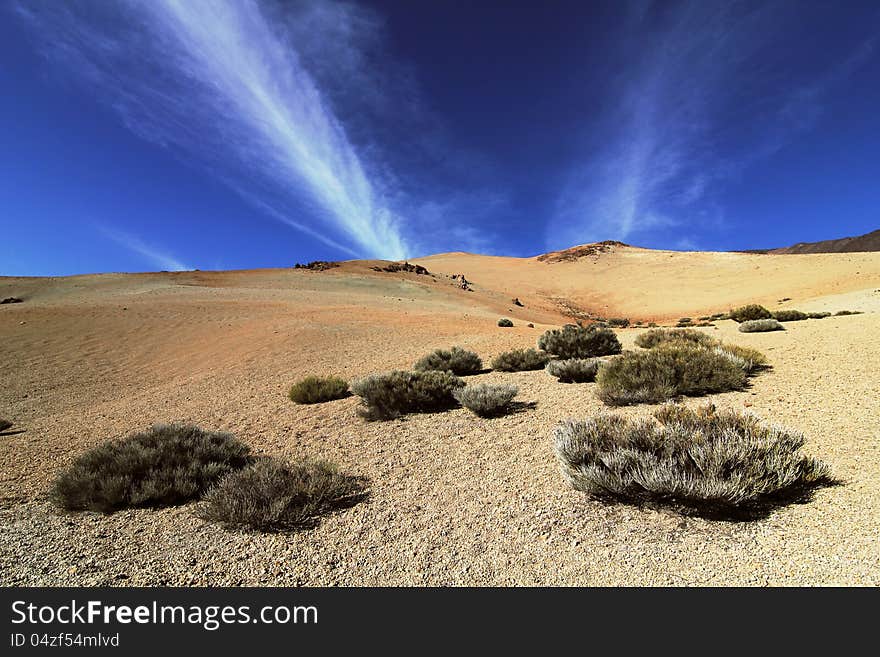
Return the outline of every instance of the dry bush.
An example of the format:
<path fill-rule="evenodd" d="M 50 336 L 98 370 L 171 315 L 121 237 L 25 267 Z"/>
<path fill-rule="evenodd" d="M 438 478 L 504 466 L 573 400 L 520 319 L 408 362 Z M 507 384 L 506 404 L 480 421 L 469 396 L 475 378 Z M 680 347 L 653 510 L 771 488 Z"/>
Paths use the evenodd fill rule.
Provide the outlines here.
<path fill-rule="evenodd" d="M 718 341 L 706 334 L 692 329 L 653 329 L 636 337 L 635 342 L 637 346 L 649 349 L 664 343 L 682 341 L 692 343 L 701 346 L 709 347 L 717 345 Z"/>
<path fill-rule="evenodd" d="M 807 312 L 808 319 L 824 319 L 833 315 L 829 312 Z"/>
<path fill-rule="evenodd" d="M 0 432 L 5 431 L 13 426 L 12 422 L 5 419 L 0 418 Z"/>
<path fill-rule="evenodd" d="M 351 388 L 354 393 L 362 398 L 362 414 L 366 419 L 377 420 L 392 419 L 406 413 L 439 411 L 451 408 L 457 404 L 452 392 L 465 384 L 452 373 L 433 371 L 417 372 L 393 371 L 388 373 L 371 375 L 352 383 Z"/>
<path fill-rule="evenodd" d="M 715 352 L 731 360 L 747 374 L 752 374 L 768 367 L 768 363 L 765 355 L 758 350 L 747 347 L 743 347 L 736 345 L 723 343 L 713 348 Z"/>
<path fill-rule="evenodd" d="M 612 330 L 594 325 L 587 327 L 582 327 L 570 324 L 560 329 L 554 329 L 546 332 L 539 338 L 538 343 L 539 348 L 562 359 L 585 358 L 616 354 L 620 353 L 622 349 L 616 334 Z"/>
<path fill-rule="evenodd" d="M 797 321 L 802 321 L 808 319 L 808 315 L 806 313 L 793 309 L 788 310 L 779 310 L 772 313 L 772 317 L 780 322 Z"/>
<path fill-rule="evenodd" d="M 693 396 L 737 390 L 746 387 L 747 373 L 727 356 L 705 348 L 682 342 L 670 342 L 646 351 L 628 352 L 605 364 L 597 375 L 597 396 L 608 405 L 623 405 L 664 401 L 680 395 Z"/>
<path fill-rule="evenodd" d="M 498 320 L 497 325 L 500 327 L 513 327 L 514 325 L 512 321 L 510 319 L 506 318 L 502 318 Z"/>
<path fill-rule="evenodd" d="M 747 333 L 756 332 L 764 332 L 781 330 L 785 330 L 783 325 L 778 320 L 770 318 L 771 319 L 748 320 L 741 323 L 738 328 L 739 331 Z"/>
<path fill-rule="evenodd" d="M 340 399 L 349 396 L 348 382 L 338 377 L 332 377 L 308 376 L 292 386 L 289 392 L 289 398 L 293 401 L 300 404 L 315 404 Z"/>
<path fill-rule="evenodd" d="M 208 491 L 198 512 L 199 516 L 206 520 L 219 523 L 229 528 L 248 529 L 260 531 L 281 531 L 314 526 L 316 518 L 333 510 L 350 506 L 366 497 L 367 479 L 339 473 L 335 465 L 320 461 L 306 461 L 290 464 L 271 458 L 262 458 L 246 468 L 230 473 Z"/>
<path fill-rule="evenodd" d="M 482 359 L 475 353 L 456 346 L 449 350 L 438 349 L 418 360 L 413 367 L 417 371 L 449 371 L 458 376 L 479 373 L 483 368 Z"/>
<path fill-rule="evenodd" d="M 55 481 L 52 491 L 53 500 L 65 510 L 87 510 L 108 513 L 127 507 L 160 506 L 182 503 L 199 497 L 224 475 L 247 465 L 250 461 L 250 448 L 228 433 L 208 432 L 189 425 L 156 425 L 147 431 L 136 433 L 122 440 L 106 443 L 84 453 Z"/>
<path fill-rule="evenodd" d="M 835 313 L 834 312 L 834 316 L 848 316 L 853 315 L 862 314 L 862 311 L 841 310 Z"/>
<path fill-rule="evenodd" d="M 693 411 L 681 405 L 667 404 L 654 413 L 655 419 L 630 420 L 618 415 L 601 415 L 585 420 L 566 420 L 554 430 L 555 451 L 564 474 L 573 487 L 599 498 L 640 503 L 670 505 L 684 511 L 708 515 L 732 515 L 742 512 L 765 514 L 773 505 L 805 499 L 814 487 L 833 483 L 828 465 L 799 453 L 805 439 L 801 434 L 781 428 L 762 424 L 756 417 L 731 411 L 717 411 L 710 405 Z"/>
<path fill-rule="evenodd" d="M 500 354 L 493 359 L 491 365 L 494 370 L 511 372 L 518 371 L 527 371 L 541 369 L 546 365 L 549 360 L 549 355 L 531 348 L 527 349 L 517 349 Z"/>
<path fill-rule="evenodd" d="M 598 359 L 567 359 L 563 360 L 552 360 L 547 364 L 545 368 L 548 374 L 557 378 L 560 382 L 567 383 L 575 383 L 590 382 L 594 381 L 597 373 L 602 361 Z"/>
<path fill-rule="evenodd" d="M 510 403 L 519 391 L 516 386 L 505 384 L 496 385 L 488 384 L 474 384 L 453 391 L 454 398 L 462 405 L 481 417 L 490 417 L 504 414 L 509 408 Z"/>
<path fill-rule="evenodd" d="M 767 319 L 772 317 L 772 313 L 763 306 L 756 304 L 749 304 L 730 311 L 728 317 L 739 323 L 750 320 Z"/>
<path fill-rule="evenodd" d="M 609 318 L 606 323 L 610 327 L 614 327 L 625 328 L 630 325 L 630 320 L 627 318 Z"/>

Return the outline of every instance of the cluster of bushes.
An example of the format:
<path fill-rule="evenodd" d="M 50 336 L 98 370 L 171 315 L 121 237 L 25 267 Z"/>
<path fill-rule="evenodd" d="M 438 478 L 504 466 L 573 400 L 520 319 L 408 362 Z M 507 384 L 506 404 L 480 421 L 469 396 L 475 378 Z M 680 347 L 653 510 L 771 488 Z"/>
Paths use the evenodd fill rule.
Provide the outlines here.
<path fill-rule="evenodd" d="M 765 513 L 772 505 L 805 498 L 814 487 L 833 483 L 829 467 L 819 460 L 802 455 L 803 436 L 781 428 L 763 425 L 753 416 L 730 411 L 719 412 L 711 405 L 692 410 L 680 405 L 669 404 L 654 412 L 654 419 L 631 420 L 617 415 L 602 415 L 585 420 L 566 420 L 554 430 L 555 451 L 565 476 L 573 487 L 597 497 L 629 502 L 668 505 L 699 514 Z"/>
<path fill-rule="evenodd" d="M 637 337 L 636 344 L 648 351 L 628 352 L 604 365 L 597 374 L 597 394 L 606 404 L 615 406 L 642 403 L 654 403 L 680 396 L 694 396 L 744 389 L 749 377 L 766 366 L 766 358 L 757 350 L 724 344 L 708 335 L 691 329 L 653 329 Z"/>
<path fill-rule="evenodd" d="M 56 478 L 51 491 L 52 501 L 64 510 L 110 513 L 126 508 L 171 506 L 203 498 L 199 516 L 233 527 L 263 530 L 288 529 L 303 525 L 334 508 L 360 499 L 365 495 L 366 479 L 339 474 L 331 464 L 311 461 L 289 464 L 270 458 L 253 459 L 248 446 L 228 433 L 204 431 L 194 425 L 154 425 L 147 431 L 135 433 L 124 439 L 103 444 L 84 453 Z"/>
<path fill-rule="evenodd" d="M 833 316 L 830 312 L 804 312 L 793 309 L 785 309 L 772 312 L 759 304 L 751 304 L 730 311 L 729 318 L 739 323 L 756 320 L 773 319 L 779 322 L 801 321 L 809 319 L 822 319 Z M 834 316 L 842 316 L 860 314 L 859 311 L 842 310 L 837 312 Z"/>
<path fill-rule="evenodd" d="M 624 405 L 640 403 L 655 403 L 682 395 L 695 396 L 744 389 L 749 375 L 731 359 L 713 349 L 682 341 L 674 341 L 661 344 L 647 351 L 626 353 L 604 365 L 599 371 L 597 377 L 597 395 L 608 405 Z"/>

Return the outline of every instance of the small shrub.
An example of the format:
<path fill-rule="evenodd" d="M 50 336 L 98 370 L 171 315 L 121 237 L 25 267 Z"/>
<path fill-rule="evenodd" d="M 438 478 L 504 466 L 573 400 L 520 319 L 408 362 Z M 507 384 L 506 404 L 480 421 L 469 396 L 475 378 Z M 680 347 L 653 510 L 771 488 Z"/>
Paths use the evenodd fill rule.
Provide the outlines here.
<path fill-rule="evenodd" d="M 568 383 L 572 382 L 575 383 L 590 382 L 594 381 L 600 365 L 601 361 L 597 359 L 566 359 L 564 360 L 551 360 L 545 367 L 546 371 L 552 376 L 556 377 L 561 382 Z"/>
<path fill-rule="evenodd" d="M 506 318 L 502 318 L 498 320 L 497 325 L 500 327 L 513 327 L 514 325 L 512 321 L 510 319 Z"/>
<path fill-rule="evenodd" d="M 343 379 L 335 377 L 308 376 L 292 386 L 289 392 L 289 398 L 293 401 L 300 404 L 315 404 L 340 399 L 349 395 L 348 383 Z"/>
<path fill-rule="evenodd" d="M 630 324 L 630 320 L 627 318 L 611 318 L 607 320 L 607 326 L 611 327 L 627 328 Z"/>
<path fill-rule="evenodd" d="M 636 337 L 635 342 L 637 346 L 649 349 L 665 343 L 682 341 L 708 347 L 718 344 L 718 341 L 706 334 L 692 329 L 653 329 Z"/>
<path fill-rule="evenodd" d="M 678 320 L 679 325 L 680 324 L 689 324 L 693 322 L 692 318 L 688 317 L 683 317 Z"/>
<path fill-rule="evenodd" d="M 754 304 L 750 304 L 730 311 L 729 318 L 739 323 L 746 321 L 772 318 L 772 313 L 767 309 L 760 305 Z"/>
<path fill-rule="evenodd" d="M 464 386 L 463 381 L 453 374 L 446 372 L 431 371 L 417 372 L 393 371 L 389 373 L 372 375 L 351 383 L 351 388 L 354 393 L 362 398 L 362 414 L 368 419 L 391 419 L 406 413 L 439 411 L 454 407 L 457 403 L 452 394 L 455 389 Z"/>
<path fill-rule="evenodd" d="M 517 387 L 509 384 L 494 385 L 490 384 L 477 384 L 458 389 L 452 393 L 459 403 L 481 417 L 490 417 L 502 414 L 508 409 L 510 403 L 518 391 Z"/>
<path fill-rule="evenodd" d="M 0 418 L 0 432 L 4 431 L 12 427 L 13 423 L 12 422 L 5 419 Z"/>
<path fill-rule="evenodd" d="M 771 319 L 748 320 L 741 323 L 738 328 L 739 331 L 747 333 L 756 332 L 764 332 L 781 330 L 785 330 L 781 323 L 775 319 L 769 318 Z"/>
<path fill-rule="evenodd" d="M 715 352 L 731 360 L 747 374 L 752 374 L 767 367 L 767 360 L 764 354 L 754 349 L 731 344 L 721 344 L 713 348 Z"/>
<path fill-rule="evenodd" d="M 797 321 L 802 321 L 808 319 L 808 315 L 800 311 L 791 309 L 792 310 L 779 310 L 772 313 L 773 318 L 780 322 Z"/>
<path fill-rule="evenodd" d="M 491 365 L 493 369 L 507 372 L 536 370 L 541 369 L 546 365 L 549 360 L 549 356 L 545 353 L 530 348 L 528 349 L 517 349 L 500 354 L 492 361 Z"/>
<path fill-rule="evenodd" d="M 667 404 L 654 413 L 654 419 L 631 420 L 615 415 L 602 415 L 585 420 L 567 420 L 556 428 L 553 435 L 555 451 L 564 475 L 573 487 L 596 497 L 621 501 L 670 505 L 685 511 L 708 515 L 727 515 L 745 512 L 765 515 L 772 505 L 806 498 L 814 487 L 834 483 L 828 466 L 821 461 L 799 454 L 805 440 L 802 435 L 782 428 L 764 425 L 756 417 L 729 411 L 718 412 L 710 405 L 693 411 L 681 405 Z"/>
<path fill-rule="evenodd" d="M 67 510 L 87 510 L 108 513 L 127 507 L 160 506 L 182 503 L 199 497 L 225 474 L 245 466 L 250 462 L 248 446 L 227 433 L 209 432 L 188 425 L 156 425 L 147 431 L 133 434 L 124 440 L 106 443 L 84 453 L 54 482 L 52 497 L 58 505 Z"/>
<path fill-rule="evenodd" d="M 724 313 L 716 313 L 718 314 L 714 314 L 709 317 L 709 321 L 716 321 L 718 320 L 729 319 L 729 318 L 728 314 Z"/>
<path fill-rule="evenodd" d="M 449 371 L 459 376 L 478 373 L 483 369 L 482 359 L 475 353 L 456 346 L 449 350 L 438 349 L 418 360 L 413 367 L 417 371 Z"/>
<path fill-rule="evenodd" d="M 539 348 L 562 359 L 581 358 L 619 354 L 622 349 L 621 345 L 615 333 L 607 328 L 592 326 L 586 328 L 569 324 L 560 329 L 554 329 L 546 332 L 539 338 L 538 343 Z"/>
<path fill-rule="evenodd" d="M 336 509 L 349 506 L 366 496 L 366 479 L 340 474 L 334 464 L 318 461 L 305 461 L 291 465 L 272 458 L 263 458 L 246 468 L 228 474 L 207 493 L 198 513 L 204 519 L 232 528 L 240 528 L 264 531 L 276 531 L 307 527 L 313 524 L 316 517 Z"/>
<path fill-rule="evenodd" d="M 831 316 L 831 312 L 808 312 L 807 315 L 808 319 L 823 319 Z"/>
<path fill-rule="evenodd" d="M 841 310 L 835 313 L 834 312 L 834 316 L 846 316 L 853 315 L 862 314 L 862 311 Z"/>
<path fill-rule="evenodd" d="M 640 403 L 654 403 L 667 400 L 680 395 L 695 396 L 741 389 L 745 386 L 747 378 L 746 372 L 728 357 L 705 348 L 682 342 L 673 342 L 658 346 L 648 351 L 628 352 L 605 364 L 599 371 L 597 377 L 597 395 L 608 405 L 624 405 Z"/>

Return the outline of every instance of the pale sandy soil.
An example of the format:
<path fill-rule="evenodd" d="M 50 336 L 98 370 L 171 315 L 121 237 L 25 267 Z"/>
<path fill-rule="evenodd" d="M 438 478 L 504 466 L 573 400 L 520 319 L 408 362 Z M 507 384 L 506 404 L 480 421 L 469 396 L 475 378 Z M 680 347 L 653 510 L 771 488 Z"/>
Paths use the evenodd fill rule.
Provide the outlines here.
<path fill-rule="evenodd" d="M 104 584 L 431 585 L 880 584 L 880 254 L 749 256 L 737 254 L 672 254 L 623 248 L 571 264 L 453 255 L 421 259 L 438 277 L 370 272 L 368 263 L 351 263 L 327 272 L 279 271 L 84 276 L 61 279 L 0 279 L 0 297 L 25 297 L 25 303 L 0 306 L 0 417 L 9 417 L 24 432 L 0 434 L 0 584 L 100 585 Z M 756 378 L 751 390 L 709 397 L 716 405 L 748 410 L 807 434 L 807 452 L 826 460 L 846 485 L 820 490 L 812 503 L 781 508 L 765 520 L 743 523 L 712 521 L 629 507 L 601 505 L 568 488 L 557 470 L 548 434 L 560 419 L 603 411 L 591 384 L 561 385 L 543 372 L 484 374 L 475 379 L 518 383 L 521 400 L 538 402 L 536 408 L 494 420 L 477 419 L 464 409 L 369 424 L 357 416 L 357 398 L 299 407 L 285 397 L 290 383 L 305 374 L 333 372 L 349 378 L 408 365 L 431 348 L 461 344 L 487 359 L 509 347 L 532 346 L 543 329 L 568 321 L 556 312 L 558 297 L 593 313 L 636 318 L 699 316 L 752 300 L 806 310 L 864 309 L 863 315 L 788 323 L 786 332 L 741 335 L 728 320 L 705 332 L 765 351 L 774 367 Z M 318 529 L 294 534 L 262 535 L 229 532 L 195 518 L 192 504 L 173 509 L 123 511 L 110 516 L 58 514 L 45 500 L 52 478 L 82 450 L 160 421 L 192 421 L 206 428 L 230 430 L 262 454 L 327 457 L 372 481 L 369 501 L 323 519 Z M 476 291 L 460 291 L 444 274 L 465 273 Z M 515 320 L 513 330 L 494 326 L 502 314 Z M 639 329 L 618 331 L 629 349 Z M 653 408 L 641 405 L 621 412 L 643 416 Z M 510 305 L 513 295 L 524 301 L 525 309 Z"/>

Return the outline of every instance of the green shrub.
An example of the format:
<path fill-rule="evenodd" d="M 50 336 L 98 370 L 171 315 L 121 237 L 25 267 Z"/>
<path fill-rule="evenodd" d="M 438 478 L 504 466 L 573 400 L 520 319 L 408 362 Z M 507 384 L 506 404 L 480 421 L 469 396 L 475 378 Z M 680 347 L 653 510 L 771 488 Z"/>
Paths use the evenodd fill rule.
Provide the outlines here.
<path fill-rule="evenodd" d="M 800 311 L 791 309 L 793 310 L 780 310 L 773 312 L 773 318 L 780 322 L 797 321 L 802 321 L 808 319 L 808 315 Z"/>
<path fill-rule="evenodd" d="M 665 343 L 648 351 L 627 352 L 605 364 L 599 371 L 597 377 L 597 396 L 609 405 L 623 405 L 641 403 L 656 403 L 681 395 L 694 396 L 742 389 L 746 385 L 747 373 L 728 357 L 709 349 L 682 342 Z"/>
<path fill-rule="evenodd" d="M 841 310 L 835 313 L 834 312 L 834 316 L 846 316 L 853 315 L 862 314 L 862 311 Z"/>
<path fill-rule="evenodd" d="M 228 527 L 264 531 L 278 531 L 313 526 L 315 518 L 336 509 L 349 506 L 366 497 L 366 479 L 340 474 L 334 464 L 318 461 L 306 461 L 290 464 L 271 458 L 264 458 L 243 469 L 230 473 L 208 492 L 198 512 L 202 518 Z"/>
<path fill-rule="evenodd" d="M 552 376 L 556 377 L 560 382 L 569 383 L 573 382 L 575 383 L 590 382 L 594 381 L 601 362 L 599 359 L 567 359 L 563 360 L 551 360 L 545 367 L 546 371 Z"/>
<path fill-rule="evenodd" d="M 763 306 L 755 304 L 750 304 L 730 311 L 729 318 L 739 323 L 750 320 L 767 319 L 772 317 L 772 313 Z"/>
<path fill-rule="evenodd" d="M 560 329 L 554 329 L 546 332 L 539 338 L 538 343 L 539 348 L 562 359 L 581 358 L 618 354 L 622 350 L 621 345 L 615 333 L 610 329 L 592 326 L 586 328 L 569 324 Z"/>
<path fill-rule="evenodd" d="M 767 367 L 767 360 L 764 354 L 754 349 L 731 344 L 721 344 L 713 348 L 715 352 L 731 360 L 747 374 L 752 374 Z"/>
<path fill-rule="evenodd" d="M 10 421 L 0 418 L 0 432 L 4 431 L 12 427 L 13 425 L 14 424 Z"/>
<path fill-rule="evenodd" d="M 341 378 L 333 377 L 308 376 L 292 386 L 289 392 L 289 398 L 293 401 L 300 404 L 313 404 L 340 399 L 349 395 L 348 383 Z"/>
<path fill-rule="evenodd" d="M 483 369 L 482 359 L 475 353 L 456 346 L 449 350 L 438 349 L 418 360 L 413 368 L 417 371 L 449 371 L 459 376 L 478 373 Z"/>
<path fill-rule="evenodd" d="M 368 419 L 392 419 L 406 413 L 439 411 L 454 407 L 457 403 L 452 394 L 455 389 L 464 386 L 463 381 L 453 374 L 446 372 L 431 371 L 417 372 L 393 371 L 388 373 L 371 375 L 352 383 L 351 387 L 353 392 L 362 398 L 362 415 Z"/>
<path fill-rule="evenodd" d="M 781 330 L 785 330 L 781 323 L 775 319 L 769 318 L 771 319 L 748 320 L 741 323 L 738 328 L 739 331 L 747 333 L 756 332 L 764 332 Z"/>
<path fill-rule="evenodd" d="M 566 420 L 554 430 L 555 452 L 566 478 L 574 488 L 598 498 L 670 506 L 682 511 L 715 516 L 746 513 L 766 515 L 772 506 L 806 498 L 815 487 L 834 483 L 827 464 L 799 453 L 805 441 L 801 434 L 778 427 L 765 425 L 753 416 L 730 411 L 716 412 L 712 405 L 692 411 L 683 406 L 670 404 L 659 409 L 652 419 L 630 420 L 618 415 L 601 415 L 585 420 Z"/>
<path fill-rule="evenodd" d="M 515 371 L 527 371 L 541 369 L 546 365 L 549 360 L 549 356 L 545 353 L 530 348 L 528 349 L 517 349 L 500 354 L 494 358 L 491 364 L 493 369 L 500 371 L 514 372 Z"/>
<path fill-rule="evenodd" d="M 459 403 L 481 417 L 490 417 L 503 414 L 509 407 L 510 403 L 518 391 L 517 387 L 509 384 L 494 385 L 486 383 L 471 385 L 456 390 L 452 393 Z"/>
<path fill-rule="evenodd" d="M 209 432 L 188 425 L 156 425 L 147 431 L 136 433 L 122 440 L 106 443 L 84 453 L 55 481 L 52 491 L 53 500 L 65 510 L 87 510 L 108 513 L 127 507 L 160 506 L 182 503 L 199 497 L 226 473 L 246 466 L 250 461 L 250 448 L 227 433 Z"/>
<path fill-rule="evenodd" d="M 717 345 L 718 341 L 712 338 L 705 333 L 690 329 L 654 329 L 641 334 L 635 338 L 635 343 L 637 346 L 650 349 L 664 343 L 683 341 L 706 347 Z"/>
<path fill-rule="evenodd" d="M 830 312 L 808 312 L 807 315 L 808 319 L 823 319 L 832 316 Z"/>
<path fill-rule="evenodd" d="M 616 327 L 625 328 L 630 325 L 630 320 L 627 318 L 609 318 L 607 321 L 607 325 L 610 327 Z"/>
<path fill-rule="evenodd" d="M 514 325 L 512 321 L 510 319 L 506 318 L 502 318 L 498 320 L 497 325 L 500 327 L 513 327 Z"/>

